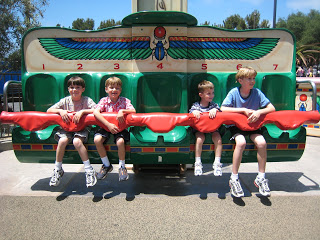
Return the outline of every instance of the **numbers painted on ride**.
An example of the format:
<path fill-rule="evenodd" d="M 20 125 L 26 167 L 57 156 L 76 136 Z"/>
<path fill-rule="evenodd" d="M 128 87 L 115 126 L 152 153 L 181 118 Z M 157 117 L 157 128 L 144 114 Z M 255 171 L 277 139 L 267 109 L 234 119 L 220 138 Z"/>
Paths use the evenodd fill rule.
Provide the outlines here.
<path fill-rule="evenodd" d="M 277 70 L 278 64 L 273 64 L 274 68 L 274 70 Z"/>
<path fill-rule="evenodd" d="M 115 71 L 116 70 L 120 69 L 120 67 L 119 63 L 115 63 L 114 66 Z"/>
<path fill-rule="evenodd" d="M 157 65 L 158 70 L 159 69 L 163 69 L 164 68 L 163 63 L 161 63 Z"/>
<path fill-rule="evenodd" d="M 77 70 L 83 70 L 83 64 L 79 64 L 81 63 L 77 64 L 78 67 Z"/>
<path fill-rule="evenodd" d="M 202 69 L 203 70 L 207 70 L 208 66 L 207 68 L 207 64 L 202 64 L 201 70 Z"/>

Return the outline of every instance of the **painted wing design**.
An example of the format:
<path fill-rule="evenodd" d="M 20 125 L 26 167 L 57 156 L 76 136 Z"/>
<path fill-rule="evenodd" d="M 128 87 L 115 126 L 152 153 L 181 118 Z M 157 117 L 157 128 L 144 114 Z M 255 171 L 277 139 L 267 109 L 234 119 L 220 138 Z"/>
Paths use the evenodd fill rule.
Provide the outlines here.
<path fill-rule="evenodd" d="M 279 43 L 279 38 L 223 38 L 201 37 L 169 37 L 169 47 L 167 51 L 168 55 L 173 58 L 176 59 L 203 60 L 201 59 L 220 60 L 249 60 L 258 59 L 263 57 L 269 54 L 275 47 Z"/>
<path fill-rule="evenodd" d="M 148 37 L 109 37 L 105 37 L 88 38 L 83 37 L 79 38 L 39 38 L 39 41 L 42 47 L 51 55 L 57 58 L 65 60 L 121 60 L 144 59 L 148 58 L 152 54 L 152 50 L 150 47 L 150 38 Z"/>

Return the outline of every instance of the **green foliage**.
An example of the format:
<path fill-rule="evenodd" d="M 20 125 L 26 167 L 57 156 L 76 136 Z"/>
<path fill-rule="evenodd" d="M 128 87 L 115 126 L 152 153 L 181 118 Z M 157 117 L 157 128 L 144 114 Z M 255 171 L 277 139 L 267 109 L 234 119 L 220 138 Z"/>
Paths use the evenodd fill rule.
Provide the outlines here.
<path fill-rule="evenodd" d="M 229 17 L 224 21 L 223 22 L 224 28 L 228 29 L 239 30 L 243 30 L 247 28 L 245 21 L 240 15 L 236 14 L 233 15 Z"/>
<path fill-rule="evenodd" d="M 94 28 L 94 20 L 89 18 L 86 19 L 86 20 L 82 18 L 77 18 L 76 20 L 72 22 L 72 27 L 73 29 L 82 30 L 93 30 Z"/>
<path fill-rule="evenodd" d="M 245 18 L 248 28 L 249 29 L 254 29 L 259 28 L 260 14 L 258 10 L 254 10 L 251 14 L 247 15 Z"/>
<path fill-rule="evenodd" d="M 109 19 L 105 21 L 101 21 L 100 26 L 96 29 L 101 29 L 110 27 L 118 25 L 121 25 L 121 21 L 116 21 L 113 19 Z"/>
<path fill-rule="evenodd" d="M 16 61 L 18 55 L 20 55 L 20 45 L 21 39 L 24 33 L 28 30 L 34 27 L 40 26 L 38 19 L 39 17 L 43 17 L 43 12 L 42 8 L 47 5 L 47 0 L 1 0 L 0 5 L 0 11 L 1 15 L 0 24 L 0 61 L 7 64 L 1 66 L 1 71 L 5 70 L 18 70 L 12 68 L 17 64 L 14 62 L 9 63 L 9 60 Z"/>

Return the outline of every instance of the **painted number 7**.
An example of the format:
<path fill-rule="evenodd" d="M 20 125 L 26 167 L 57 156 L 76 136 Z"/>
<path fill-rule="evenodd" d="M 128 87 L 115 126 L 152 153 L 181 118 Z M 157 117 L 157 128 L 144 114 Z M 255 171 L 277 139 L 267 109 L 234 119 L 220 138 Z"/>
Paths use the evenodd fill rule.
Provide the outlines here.
<path fill-rule="evenodd" d="M 278 64 L 273 64 L 274 68 L 274 70 L 277 70 Z"/>

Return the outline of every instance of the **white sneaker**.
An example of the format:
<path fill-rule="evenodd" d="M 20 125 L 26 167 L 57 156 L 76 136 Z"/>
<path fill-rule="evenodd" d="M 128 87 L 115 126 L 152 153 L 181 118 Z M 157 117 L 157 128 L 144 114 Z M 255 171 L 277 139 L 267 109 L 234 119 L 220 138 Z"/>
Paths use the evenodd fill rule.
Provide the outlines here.
<path fill-rule="evenodd" d="M 259 188 L 259 193 L 264 196 L 268 197 L 271 196 L 270 190 L 268 184 L 268 179 L 263 178 L 261 179 L 257 177 L 256 178 L 254 181 L 255 186 L 258 188 Z"/>
<path fill-rule="evenodd" d="M 202 163 L 195 163 L 194 170 L 194 174 L 195 176 L 199 176 L 203 174 L 202 167 L 203 169 Z"/>
<path fill-rule="evenodd" d="M 214 175 L 215 176 L 222 176 L 222 166 L 224 166 L 220 163 L 216 164 L 214 162 L 213 167 L 214 173 L 213 171 Z"/>
<path fill-rule="evenodd" d="M 54 169 L 51 179 L 49 183 L 50 186 L 58 186 L 60 183 L 60 181 L 64 173 L 64 171 L 62 168 L 59 170 Z"/>
<path fill-rule="evenodd" d="M 229 181 L 230 191 L 233 196 L 238 198 L 243 197 L 244 197 L 244 193 L 240 183 L 239 179 L 235 180 L 230 179 Z"/>
<path fill-rule="evenodd" d="M 86 185 L 87 187 L 91 187 L 95 185 L 97 183 L 97 179 L 96 175 L 97 175 L 94 169 L 91 170 L 87 171 L 86 172 Z"/>

